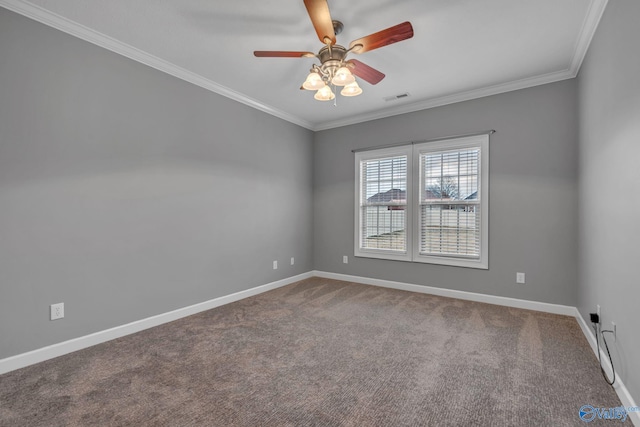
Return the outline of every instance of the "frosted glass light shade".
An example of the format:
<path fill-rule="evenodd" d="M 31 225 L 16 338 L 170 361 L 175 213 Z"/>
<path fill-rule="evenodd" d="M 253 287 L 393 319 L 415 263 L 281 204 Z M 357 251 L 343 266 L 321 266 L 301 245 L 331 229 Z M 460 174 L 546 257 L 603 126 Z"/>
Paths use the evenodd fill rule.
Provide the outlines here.
<path fill-rule="evenodd" d="M 321 77 L 318 73 L 314 72 L 310 72 L 302 86 L 305 90 L 318 90 L 326 86 Z"/>
<path fill-rule="evenodd" d="M 361 88 L 359 87 L 358 83 L 354 81 L 354 82 L 347 85 L 341 90 L 340 94 L 343 96 L 355 96 L 359 95 L 363 92 Z"/>
<path fill-rule="evenodd" d="M 324 86 L 324 87 L 317 91 L 315 95 L 314 96 L 315 99 L 321 101 L 327 101 L 331 100 L 335 98 L 335 95 L 331 90 L 329 86 Z"/>
<path fill-rule="evenodd" d="M 353 83 L 355 80 L 355 78 L 347 67 L 340 67 L 337 71 L 331 82 L 337 86 L 344 86 Z"/>

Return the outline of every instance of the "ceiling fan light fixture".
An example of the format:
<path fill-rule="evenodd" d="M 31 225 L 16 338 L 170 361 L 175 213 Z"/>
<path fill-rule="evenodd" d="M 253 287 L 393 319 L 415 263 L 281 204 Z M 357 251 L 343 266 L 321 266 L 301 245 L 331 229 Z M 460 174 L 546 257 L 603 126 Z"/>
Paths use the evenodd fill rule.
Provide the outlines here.
<path fill-rule="evenodd" d="M 332 20 L 327 0 L 302 0 L 318 37 L 324 46 L 315 54 L 308 51 L 254 51 L 254 56 L 258 57 L 283 58 L 317 58 L 321 64 L 314 64 L 300 89 L 315 90 L 314 99 L 322 101 L 334 100 L 336 96 L 333 91 L 338 87 L 342 88 L 340 92 L 343 96 L 357 96 L 363 92 L 356 82 L 355 76 L 373 85 L 377 84 L 385 77 L 383 73 L 355 59 L 347 60 L 347 55 L 351 52 L 358 54 L 381 48 L 413 37 L 414 33 L 411 23 L 407 21 L 397 25 L 387 28 L 352 41 L 347 48 L 336 43 L 336 36 L 342 32 L 343 24 L 337 20 Z"/>
<path fill-rule="evenodd" d="M 320 75 L 316 71 L 310 72 L 302 86 L 305 90 L 317 90 L 321 89 L 325 87 L 325 83 Z"/>
<path fill-rule="evenodd" d="M 337 86 L 345 86 L 354 82 L 355 82 L 355 78 L 351 72 L 348 68 L 343 66 L 338 69 L 335 74 L 331 82 Z"/>
<path fill-rule="evenodd" d="M 330 88 L 330 87 L 325 85 L 324 87 L 318 90 L 314 96 L 315 99 L 321 101 L 327 101 L 335 99 L 335 95 Z"/>
<path fill-rule="evenodd" d="M 363 92 L 356 81 L 354 81 L 354 82 L 347 85 L 342 89 L 340 93 L 342 96 L 351 97 L 359 95 Z"/>

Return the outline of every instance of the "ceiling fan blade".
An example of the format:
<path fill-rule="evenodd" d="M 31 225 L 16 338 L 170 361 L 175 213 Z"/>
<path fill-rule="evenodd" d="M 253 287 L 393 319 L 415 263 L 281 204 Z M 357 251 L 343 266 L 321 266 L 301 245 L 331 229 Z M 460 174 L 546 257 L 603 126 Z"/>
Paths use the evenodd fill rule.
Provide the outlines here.
<path fill-rule="evenodd" d="M 332 20 L 328 5 L 327 0 L 303 0 L 319 39 L 324 44 L 330 43 L 333 46 L 336 42 L 336 38 Z"/>
<path fill-rule="evenodd" d="M 353 49 L 352 53 L 361 53 L 369 51 L 411 38 L 414 36 L 413 28 L 410 22 L 405 22 L 388 28 L 364 37 L 351 42 L 349 49 Z M 357 47 L 358 45 L 362 45 L 362 47 Z"/>
<path fill-rule="evenodd" d="M 317 55 L 311 52 L 295 51 L 254 51 L 254 56 L 259 57 L 314 57 Z"/>
<path fill-rule="evenodd" d="M 361 78 L 371 84 L 374 85 L 378 83 L 383 79 L 384 79 L 385 75 L 377 70 L 355 59 L 352 59 L 346 62 L 351 63 L 353 67 L 351 70 L 353 74 Z"/>

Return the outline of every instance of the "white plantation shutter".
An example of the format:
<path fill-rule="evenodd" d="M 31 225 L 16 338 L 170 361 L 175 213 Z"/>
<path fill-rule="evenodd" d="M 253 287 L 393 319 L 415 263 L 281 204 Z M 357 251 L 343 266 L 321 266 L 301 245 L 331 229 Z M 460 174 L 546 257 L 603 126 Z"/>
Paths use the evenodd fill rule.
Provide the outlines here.
<path fill-rule="evenodd" d="M 489 138 L 487 133 L 414 144 L 406 148 L 393 147 L 356 152 L 355 219 L 355 256 L 439 264 L 488 269 L 488 146 Z"/>
<path fill-rule="evenodd" d="M 480 214 L 481 194 L 478 187 L 480 180 L 480 147 L 459 150 L 419 153 L 420 170 L 419 251 L 421 255 L 452 256 L 479 259 L 481 248 L 481 219 Z"/>
<path fill-rule="evenodd" d="M 361 173 L 360 178 L 360 200 L 361 218 L 360 247 L 364 249 L 380 249 L 384 250 L 406 252 L 407 248 L 406 241 L 406 212 L 407 166 L 408 162 L 407 155 L 364 160 L 360 164 Z"/>

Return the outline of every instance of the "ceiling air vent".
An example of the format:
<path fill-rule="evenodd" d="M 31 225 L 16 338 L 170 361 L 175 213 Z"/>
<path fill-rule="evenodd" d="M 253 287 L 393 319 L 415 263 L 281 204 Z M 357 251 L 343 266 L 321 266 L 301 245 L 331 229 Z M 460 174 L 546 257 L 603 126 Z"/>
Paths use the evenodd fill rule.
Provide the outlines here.
<path fill-rule="evenodd" d="M 401 93 L 403 94 L 393 95 L 395 96 L 390 96 L 383 98 L 385 102 L 395 101 L 397 100 L 406 98 L 410 96 L 409 93 Z"/>

